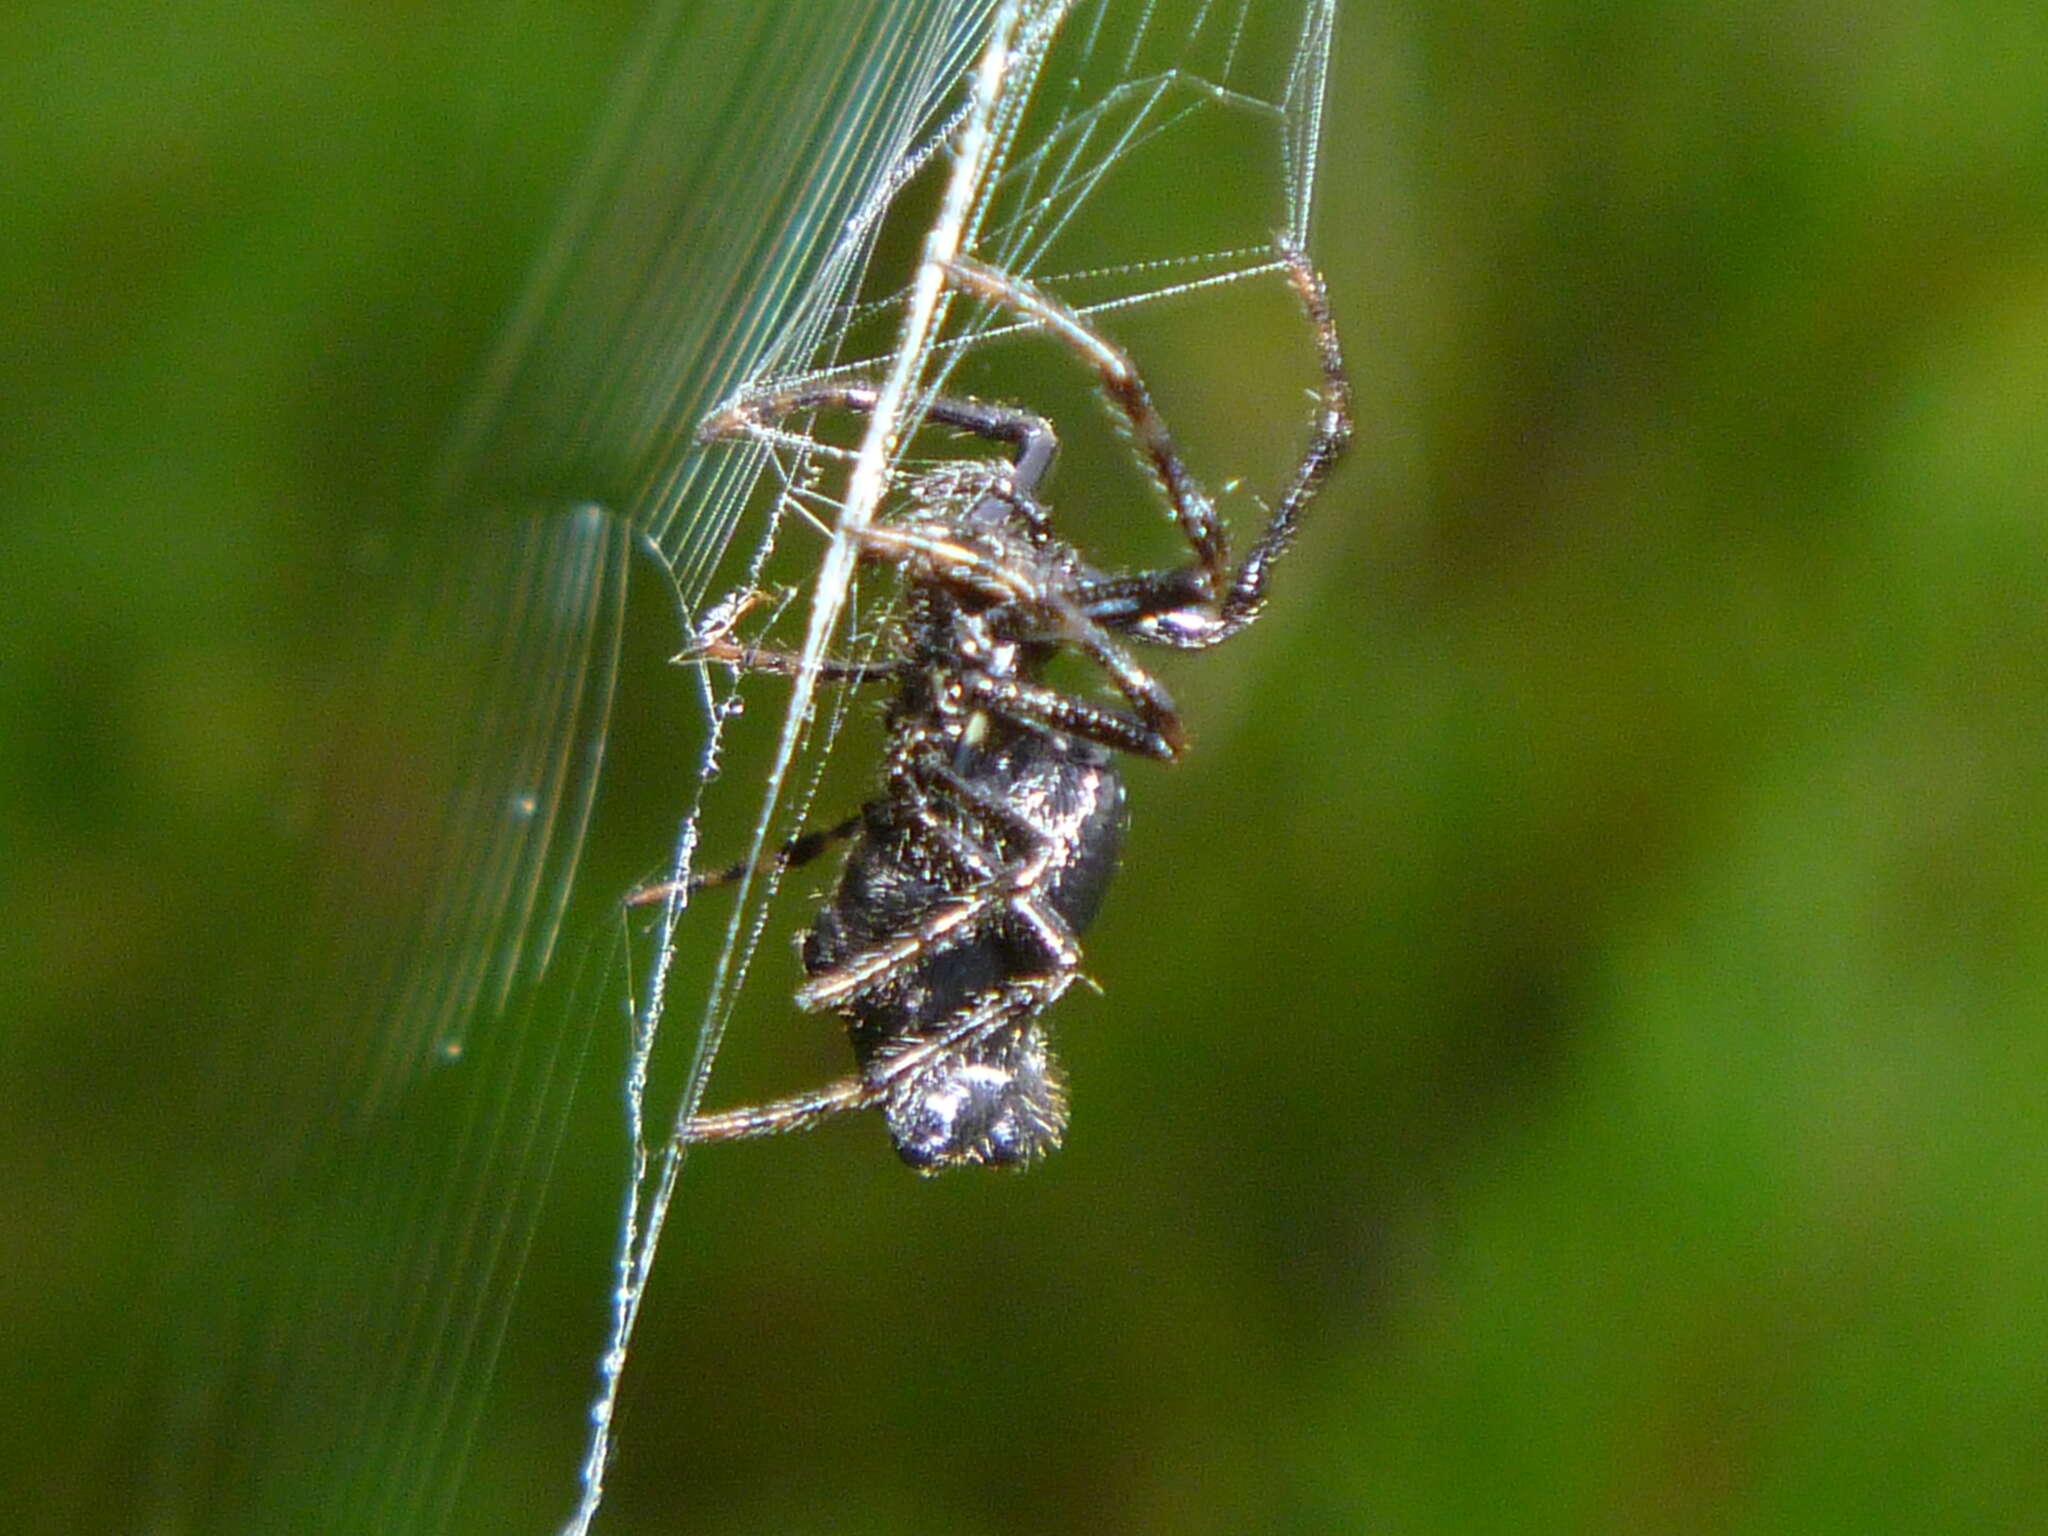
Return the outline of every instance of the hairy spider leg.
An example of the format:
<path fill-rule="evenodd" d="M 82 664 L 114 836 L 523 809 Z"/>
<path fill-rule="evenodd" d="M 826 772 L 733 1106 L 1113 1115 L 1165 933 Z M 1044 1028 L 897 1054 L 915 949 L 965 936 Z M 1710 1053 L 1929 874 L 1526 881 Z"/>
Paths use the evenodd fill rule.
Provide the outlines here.
<path fill-rule="evenodd" d="M 965 256 L 957 256 L 947 265 L 947 278 L 962 291 L 1033 321 L 1074 351 L 1095 370 L 1110 401 L 1124 417 L 1193 552 L 1204 587 L 1212 596 L 1221 592 L 1229 575 L 1228 537 L 1214 506 L 1178 453 L 1165 422 L 1129 355 L 1070 309 L 1026 281 Z"/>
<path fill-rule="evenodd" d="M 713 662 L 732 667 L 737 672 L 759 672 L 793 677 L 802 667 L 800 655 L 756 646 L 734 640 L 732 632 L 742 618 L 765 599 L 766 594 L 756 590 L 714 605 L 706 625 L 691 635 L 685 648 L 671 660 L 678 664 Z M 901 679 L 902 669 L 898 662 L 826 657 L 817 664 L 820 678 L 857 684 Z"/>
<path fill-rule="evenodd" d="M 1258 617 L 1271 568 L 1291 545 L 1306 510 L 1352 435 L 1351 390 L 1323 279 L 1299 248 L 1282 240 L 1275 251 L 1311 323 L 1323 376 L 1316 429 L 1280 502 L 1234 574 L 1230 568 L 1227 534 L 1212 504 L 1176 452 L 1169 432 L 1128 354 L 1063 304 L 1023 280 L 963 256 L 950 263 L 947 275 L 962 291 L 1020 314 L 1062 341 L 1095 369 L 1112 404 L 1125 418 L 1194 553 L 1194 565 L 1180 570 L 1097 578 L 1080 583 L 1078 605 L 1096 624 L 1180 649 L 1207 648 L 1239 633 Z"/>
<path fill-rule="evenodd" d="M 626 896 L 622 905 L 631 908 L 659 905 L 678 895 L 692 895 L 702 890 L 734 883 L 759 868 L 754 861 L 743 860 L 719 870 L 693 874 L 680 881 L 666 881 L 636 888 Z M 856 813 L 838 823 L 799 834 L 787 841 L 767 863 L 780 872 L 802 867 L 838 843 L 852 836 L 861 827 L 862 813 Z"/>
<path fill-rule="evenodd" d="M 1044 1011 L 1071 984 L 1072 974 L 1059 974 L 1007 982 L 969 1012 L 957 1026 L 930 1040 L 921 1041 L 885 1061 L 869 1076 L 846 1077 L 818 1089 L 759 1104 L 690 1116 L 680 1138 L 687 1143 L 746 1139 L 808 1130 L 838 1115 L 869 1109 L 883 1101 L 896 1083 L 929 1065 L 944 1054 L 1006 1027 L 1012 1019 Z"/>
<path fill-rule="evenodd" d="M 1297 246 L 1283 240 L 1277 250 L 1310 323 L 1323 378 L 1315 430 L 1290 483 L 1264 529 L 1248 551 L 1221 606 L 1218 629 L 1204 642 L 1211 645 L 1238 633 L 1258 616 L 1271 567 L 1289 549 L 1306 509 L 1349 444 L 1353 432 L 1352 391 L 1323 278 Z"/>
<path fill-rule="evenodd" d="M 696 641 L 675 659 L 682 663 L 707 661 L 729 666 L 741 672 L 794 676 L 801 670 L 802 658 L 796 653 L 742 643 L 722 635 Z M 825 657 L 816 664 L 820 679 L 861 684 L 899 679 L 903 672 L 899 663 Z"/>
<path fill-rule="evenodd" d="M 1016 452 L 1011 462 L 1013 495 L 1029 499 L 1052 466 L 1059 445 L 1053 424 L 1037 414 L 1017 408 L 942 395 L 926 403 L 921 419 L 958 429 L 972 435 L 1015 446 Z M 752 429 L 804 409 L 841 409 L 860 414 L 872 413 L 880 393 L 873 384 L 816 382 L 744 396 L 709 419 L 699 431 L 699 440 L 747 434 Z"/>
<path fill-rule="evenodd" d="M 763 1103 L 690 1116 L 680 1139 L 687 1143 L 733 1140 L 789 1133 L 810 1129 L 835 1116 L 871 1108 L 881 1100 L 887 1090 L 857 1076 L 838 1080 L 821 1088 Z"/>
<path fill-rule="evenodd" d="M 1177 756 L 1182 740 L 1178 717 L 1170 715 L 1165 730 L 1134 713 L 1076 698 L 1049 686 L 1020 679 L 977 676 L 962 680 L 965 695 L 975 706 L 1007 720 L 1038 726 L 1117 750 L 1168 762 Z"/>

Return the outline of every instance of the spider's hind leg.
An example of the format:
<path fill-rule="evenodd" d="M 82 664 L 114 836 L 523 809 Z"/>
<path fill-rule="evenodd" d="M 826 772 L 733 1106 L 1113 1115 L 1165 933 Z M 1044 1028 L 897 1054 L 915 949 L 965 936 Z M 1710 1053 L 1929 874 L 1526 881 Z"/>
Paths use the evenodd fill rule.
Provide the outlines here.
<path fill-rule="evenodd" d="M 1315 430 L 1296 467 L 1291 483 L 1243 560 L 1221 604 L 1213 643 L 1241 630 L 1258 616 L 1271 566 L 1286 552 L 1297 532 L 1302 514 L 1348 446 L 1353 432 L 1352 391 L 1324 281 L 1299 248 L 1283 240 L 1277 251 L 1310 323 L 1323 379 Z"/>
<path fill-rule="evenodd" d="M 721 869 L 693 874 L 681 881 L 665 881 L 636 888 L 626 895 L 623 903 L 628 909 L 662 904 L 673 897 L 692 895 L 701 890 L 735 883 L 759 867 L 754 861 L 742 860 Z M 864 812 L 858 812 L 836 824 L 807 831 L 787 841 L 766 864 L 779 872 L 806 866 L 832 847 L 854 835 L 862 824 Z"/>

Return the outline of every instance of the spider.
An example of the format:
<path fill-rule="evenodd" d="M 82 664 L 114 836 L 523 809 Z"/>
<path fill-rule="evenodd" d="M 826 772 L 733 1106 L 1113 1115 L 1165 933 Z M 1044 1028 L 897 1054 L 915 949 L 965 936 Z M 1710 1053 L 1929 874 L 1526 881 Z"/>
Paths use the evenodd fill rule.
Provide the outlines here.
<path fill-rule="evenodd" d="M 1172 568 L 1113 575 L 1096 571 L 1055 534 L 1039 492 L 1056 456 L 1054 425 L 1028 410 L 958 398 L 933 399 L 922 419 L 1008 447 L 1008 459 L 946 461 L 910 484 L 903 511 L 861 533 L 863 559 L 899 568 L 905 597 L 894 650 L 873 659 L 826 659 L 823 676 L 892 686 L 879 793 L 852 819 L 792 840 L 776 861 L 790 868 L 851 837 L 844 871 L 801 942 L 800 1008 L 843 1016 L 859 1071 L 817 1091 L 691 1118 L 683 1138 L 700 1143 L 800 1130 L 845 1112 L 879 1106 L 901 1159 L 924 1173 L 970 1165 L 1026 1166 L 1059 1145 L 1068 1115 L 1062 1074 L 1050 1047 L 1043 1016 L 1080 975 L 1080 943 L 1114 873 L 1127 816 L 1118 754 L 1172 761 L 1185 739 L 1171 696 L 1132 659 L 1126 641 L 1200 650 L 1236 636 L 1259 617 L 1270 573 L 1351 435 L 1350 390 L 1322 279 L 1298 249 L 1282 243 L 1277 255 L 1313 330 L 1323 372 L 1315 428 L 1288 486 L 1244 560 L 1232 568 L 1224 524 L 1184 464 L 1128 355 L 1072 311 L 1024 281 L 964 257 L 949 266 L 950 285 L 1057 336 L 1097 373 L 1188 543 L 1189 560 Z M 701 440 L 751 435 L 798 410 L 872 411 L 878 391 L 868 383 L 815 383 L 739 399 L 700 427 Z M 794 675 L 798 658 L 737 641 L 732 632 L 756 594 L 722 604 L 684 656 L 748 671 Z M 1047 665 L 1062 652 L 1085 658 L 1107 679 L 1102 698 L 1060 692 L 1043 680 Z M 678 893 L 670 883 L 634 891 L 628 904 L 647 905 Z M 739 877 L 744 865 L 688 881 L 690 891 Z"/>

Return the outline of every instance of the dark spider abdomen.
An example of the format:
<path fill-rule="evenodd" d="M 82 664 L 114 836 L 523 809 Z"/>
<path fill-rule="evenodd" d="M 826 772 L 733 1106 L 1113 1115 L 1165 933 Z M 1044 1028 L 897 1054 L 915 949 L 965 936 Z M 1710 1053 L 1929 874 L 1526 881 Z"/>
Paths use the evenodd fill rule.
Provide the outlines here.
<path fill-rule="evenodd" d="M 1093 744 L 1038 730 L 1010 730 L 999 746 L 966 755 L 955 771 L 965 793 L 915 806 L 887 797 L 871 804 L 836 890 L 806 936 L 801 953 L 808 974 L 818 978 L 913 935 L 930 935 L 935 914 L 967 914 L 838 1003 L 860 1068 L 870 1078 L 896 1080 L 884 1106 L 899 1153 L 916 1167 L 1027 1162 L 1056 1146 L 1065 1121 L 1065 1095 L 1038 1016 L 1075 975 L 1078 936 L 1092 923 L 1116 866 L 1126 822 L 1125 789 L 1107 751 Z M 959 1024 L 981 1009 L 1011 1027 L 962 1032 Z M 902 1073 L 899 1063 L 921 1049 L 930 1063 Z"/>

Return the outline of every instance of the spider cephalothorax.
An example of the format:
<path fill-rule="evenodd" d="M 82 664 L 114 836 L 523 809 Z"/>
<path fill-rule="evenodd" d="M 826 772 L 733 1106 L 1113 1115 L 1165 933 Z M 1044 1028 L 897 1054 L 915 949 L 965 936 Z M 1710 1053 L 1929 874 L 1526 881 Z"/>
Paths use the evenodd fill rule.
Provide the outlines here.
<path fill-rule="evenodd" d="M 1063 1080 L 1045 1034 L 1045 1012 L 1080 974 L 1080 937 L 1094 917 L 1116 865 L 1127 813 L 1117 753 L 1171 760 L 1184 740 L 1172 699 L 1130 656 L 1125 641 L 1203 649 L 1240 632 L 1258 616 L 1268 573 L 1350 435 L 1349 389 L 1320 277 L 1297 250 L 1279 254 L 1313 326 L 1324 374 L 1316 429 L 1287 489 L 1243 562 L 1231 566 L 1223 523 L 1183 463 L 1129 358 L 1076 315 L 1030 286 L 963 258 L 948 273 L 954 287 L 1010 309 L 1061 338 L 1094 366 L 1189 543 L 1190 561 L 1167 569 L 1105 576 L 1056 536 L 1038 494 L 1057 450 L 1051 423 L 1025 410 L 945 397 L 930 402 L 923 420 L 1010 446 L 1010 461 L 948 461 L 911 482 L 902 510 L 860 534 L 863 558 L 899 567 L 906 595 L 895 643 L 873 659 L 826 661 L 827 676 L 894 685 L 879 792 L 851 822 L 793 842 L 784 861 L 799 863 L 842 834 L 854 839 L 842 876 L 803 940 L 800 1006 L 844 1017 L 859 1075 L 788 1100 L 694 1117 L 685 1134 L 697 1141 L 797 1130 L 846 1109 L 881 1107 L 900 1156 L 923 1172 L 970 1164 L 1024 1165 L 1058 1145 L 1067 1117 Z M 873 410 L 876 390 L 866 384 L 816 384 L 747 397 L 706 422 L 705 437 L 743 436 L 801 409 Z M 754 671 L 794 672 L 796 659 L 733 639 L 743 601 L 695 640 L 691 656 Z M 1043 679 L 1048 662 L 1061 653 L 1082 656 L 1105 674 L 1109 697 L 1062 693 Z M 636 892 L 635 903 L 663 899 L 672 886 Z"/>

